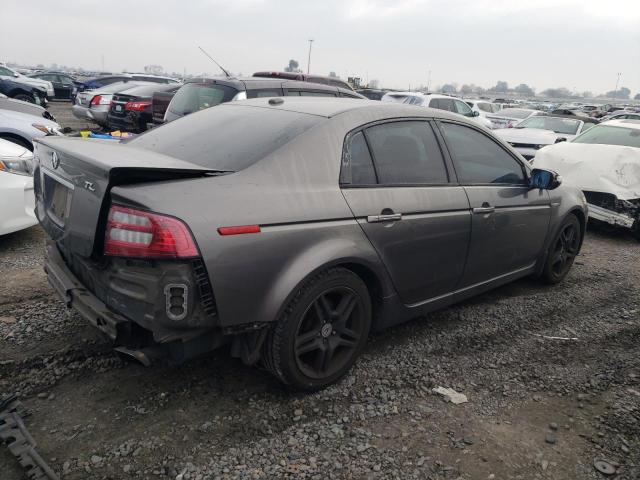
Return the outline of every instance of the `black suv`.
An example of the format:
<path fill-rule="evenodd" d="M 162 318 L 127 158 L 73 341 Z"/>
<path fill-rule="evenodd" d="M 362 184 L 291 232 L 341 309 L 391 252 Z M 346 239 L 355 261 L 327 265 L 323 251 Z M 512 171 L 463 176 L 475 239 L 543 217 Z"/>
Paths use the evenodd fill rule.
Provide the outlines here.
<path fill-rule="evenodd" d="M 228 101 L 262 97 L 305 96 L 339 97 L 365 99 L 362 95 L 357 94 L 353 91 L 338 87 L 301 81 L 283 81 L 283 79 L 250 77 L 248 78 L 206 78 L 189 80 L 176 92 L 169 104 L 164 117 L 165 122 L 169 122 L 187 115 Z M 153 116 L 157 118 L 155 106 Z"/>
<path fill-rule="evenodd" d="M 6 79 L 0 79 L 0 92 L 8 97 L 43 106 L 46 106 L 47 102 L 46 91 L 44 88 L 34 86 L 24 83 Z"/>

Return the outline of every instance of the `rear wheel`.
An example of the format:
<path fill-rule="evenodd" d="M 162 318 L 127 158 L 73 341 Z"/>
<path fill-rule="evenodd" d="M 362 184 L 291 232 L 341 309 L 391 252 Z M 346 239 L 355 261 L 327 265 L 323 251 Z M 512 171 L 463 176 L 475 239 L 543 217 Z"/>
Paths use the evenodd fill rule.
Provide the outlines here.
<path fill-rule="evenodd" d="M 582 239 L 582 235 L 579 221 L 575 215 L 571 214 L 563 221 L 558 233 L 552 243 L 545 265 L 542 277 L 546 282 L 553 284 L 558 283 L 565 278 L 574 262 L 575 258 L 578 253 Z"/>
<path fill-rule="evenodd" d="M 347 373 L 365 345 L 371 325 L 371 303 L 367 287 L 359 277 L 348 269 L 334 268 L 317 275 L 308 281 L 297 291 L 264 344 L 263 361 L 266 367 L 283 382 L 297 389 L 314 391 L 323 388 L 335 382 Z"/>

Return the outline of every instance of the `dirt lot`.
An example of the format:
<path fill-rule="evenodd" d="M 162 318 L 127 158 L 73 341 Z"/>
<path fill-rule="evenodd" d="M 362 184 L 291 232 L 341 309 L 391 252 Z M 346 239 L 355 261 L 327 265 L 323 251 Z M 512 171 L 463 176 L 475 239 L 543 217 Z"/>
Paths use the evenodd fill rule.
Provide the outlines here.
<path fill-rule="evenodd" d="M 253 478 L 544 479 L 604 479 L 594 468 L 594 459 L 605 459 L 618 470 L 615 479 L 640 479 L 640 243 L 626 236 L 589 232 L 583 251 L 565 283 L 552 288 L 527 279 L 375 336 L 351 374 L 338 385 L 314 395 L 289 394 L 265 372 L 244 366 L 223 351 L 178 367 L 160 365 L 148 368 L 123 361 L 112 352 L 109 343 L 55 297 L 42 271 L 43 232 L 36 227 L 0 239 L 0 394 L 16 392 L 32 414 L 26 420 L 42 454 L 64 479 L 170 478 L 175 479 Z M 25 478 L 14 457 L 0 447 L 0 480 L 15 480 Z M 53 103 L 51 109 L 62 125 L 77 130 L 90 126 L 70 115 L 69 103 Z M 450 387 L 469 396 L 468 404 L 448 404 L 430 391 L 437 386 Z"/>
<path fill-rule="evenodd" d="M 353 372 L 339 384 L 313 396 L 288 393 L 266 373 L 229 358 L 226 350 L 179 367 L 157 366 L 147 368 L 118 359 L 106 341 L 60 303 L 47 284 L 41 266 L 43 235 L 38 226 L 0 239 L 0 393 L 17 392 L 32 414 L 26 421 L 42 453 L 65 479 L 165 478 L 180 479 L 247 478 L 591 479 L 606 478 L 593 468 L 594 459 L 605 458 L 618 470 L 616 479 L 640 479 L 640 243 L 630 238 L 590 231 L 579 259 L 564 284 L 549 288 L 527 279 L 374 337 Z M 6 448 L 0 448 L 1 480 L 22 479 L 23 474 Z M 469 396 L 468 404 L 446 403 L 430 391 L 435 386 L 451 387 Z M 551 339 L 547 336 L 578 338 L 574 340 Z"/>

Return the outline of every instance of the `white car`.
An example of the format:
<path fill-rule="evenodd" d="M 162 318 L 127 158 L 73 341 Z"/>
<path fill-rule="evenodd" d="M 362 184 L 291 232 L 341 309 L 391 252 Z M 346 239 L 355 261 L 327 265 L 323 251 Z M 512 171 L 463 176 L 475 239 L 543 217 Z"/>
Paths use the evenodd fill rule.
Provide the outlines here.
<path fill-rule="evenodd" d="M 416 92 L 410 92 L 390 91 L 383 95 L 380 101 L 382 102 L 395 103 L 402 103 L 408 96 L 412 96 L 416 94 Z"/>
<path fill-rule="evenodd" d="M 507 142 L 527 160 L 531 160 L 541 148 L 563 141 L 568 141 L 585 131 L 594 126 L 597 122 L 589 118 L 569 117 L 554 115 L 546 115 L 542 116 L 532 116 L 518 123 L 513 128 L 497 129 L 493 132 Z"/>
<path fill-rule="evenodd" d="M 589 204 L 589 217 L 602 222 L 631 229 L 640 241 L 640 120 L 613 120 L 608 122 L 594 126 L 570 142 L 564 142 L 543 148 L 537 153 L 534 163 L 536 168 L 550 169 L 561 175 L 566 183 L 576 186 L 582 190 Z"/>
<path fill-rule="evenodd" d="M 487 114 L 486 116 L 492 123 L 494 129 L 509 128 L 514 126 L 521 121 L 532 116 L 541 115 L 546 115 L 546 113 L 538 110 L 519 108 L 503 108 L 498 113 L 492 114 Z"/>
<path fill-rule="evenodd" d="M 608 115 L 601 118 L 600 121 L 603 122 L 611 120 L 623 120 L 625 119 L 640 120 L 640 113 L 625 112 L 619 113 L 615 112 L 612 114 Z"/>
<path fill-rule="evenodd" d="M 55 122 L 42 117 L 16 111 L 0 109 L 0 138 L 14 142 L 30 150 L 33 150 L 33 139 L 47 135 L 63 135 L 60 125 Z"/>
<path fill-rule="evenodd" d="M 470 106 L 473 111 L 477 111 L 480 116 L 486 116 L 487 114 L 498 113 L 501 109 L 501 105 L 491 102 L 484 100 L 468 99 L 463 100 Z"/>
<path fill-rule="evenodd" d="M 28 150 L 14 143 L 0 139 L 0 236 L 30 227 L 36 224 L 37 220 L 34 212 L 35 202 L 33 180 L 33 154 Z"/>
<path fill-rule="evenodd" d="M 417 92 L 412 92 L 406 96 L 402 103 L 412 105 L 439 109 L 448 111 L 462 115 L 469 118 L 479 124 L 487 128 L 492 128 L 492 124 L 487 118 L 480 116 L 478 112 L 474 112 L 468 104 L 459 99 L 445 95 L 433 94 L 424 94 Z"/>
<path fill-rule="evenodd" d="M 11 80 L 15 82 L 27 84 L 33 86 L 46 88 L 46 93 L 48 98 L 54 98 L 55 94 L 52 82 L 28 77 L 15 70 L 10 68 L 3 64 L 0 64 L 0 79 Z"/>

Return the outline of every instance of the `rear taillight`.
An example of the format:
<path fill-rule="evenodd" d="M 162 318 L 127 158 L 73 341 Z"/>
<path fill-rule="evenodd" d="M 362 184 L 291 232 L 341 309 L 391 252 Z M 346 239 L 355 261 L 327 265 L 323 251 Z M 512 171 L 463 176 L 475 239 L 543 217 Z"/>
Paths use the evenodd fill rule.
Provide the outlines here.
<path fill-rule="evenodd" d="M 90 102 L 91 105 L 99 105 L 102 99 L 103 98 L 99 95 L 97 95 L 93 97 Z"/>
<path fill-rule="evenodd" d="M 151 106 L 151 102 L 147 101 L 142 101 L 140 102 L 128 102 L 124 105 L 125 110 L 134 111 L 143 111 Z"/>
<path fill-rule="evenodd" d="M 105 247 L 105 255 L 116 256 L 155 258 L 174 258 L 195 257 L 199 255 L 193 236 L 185 224 L 176 218 L 114 205 L 109 212 L 106 230 Z"/>

